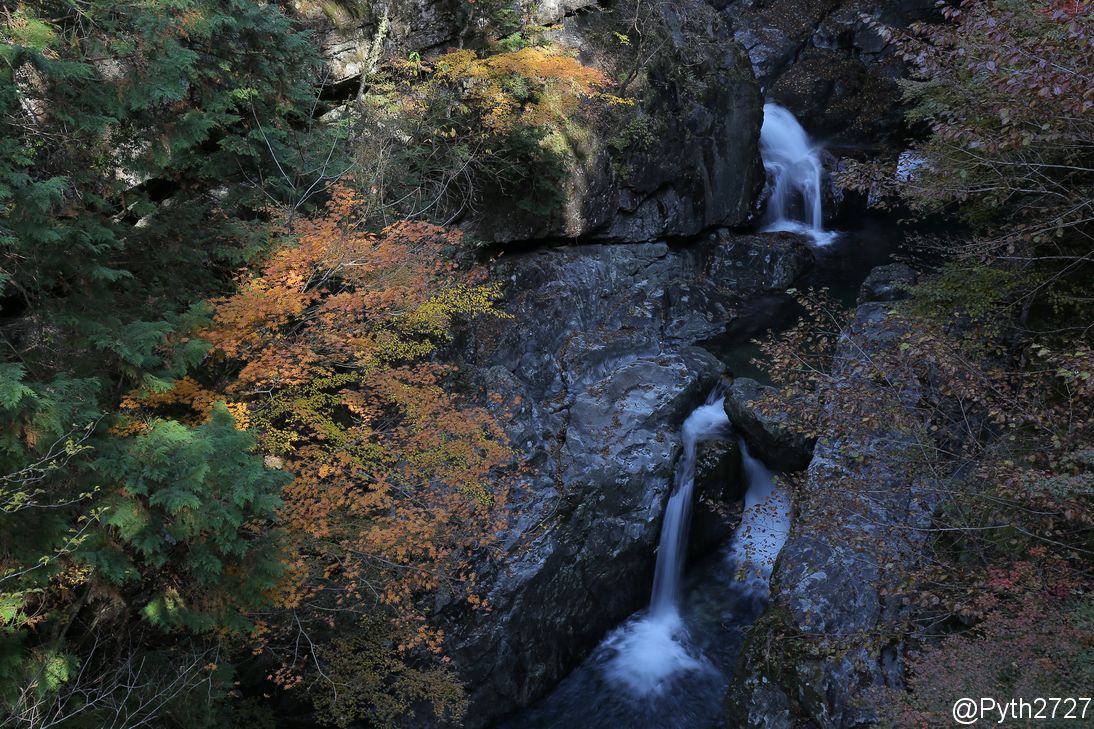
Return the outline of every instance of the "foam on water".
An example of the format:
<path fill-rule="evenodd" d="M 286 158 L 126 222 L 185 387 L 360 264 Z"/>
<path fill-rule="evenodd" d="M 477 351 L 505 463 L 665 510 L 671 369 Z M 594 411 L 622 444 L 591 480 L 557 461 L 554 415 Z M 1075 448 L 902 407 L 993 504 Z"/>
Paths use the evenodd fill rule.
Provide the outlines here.
<path fill-rule="evenodd" d="M 605 646 L 612 655 L 604 665 L 604 672 L 609 679 L 638 696 L 658 696 L 676 679 L 686 672 L 703 670 L 708 665 L 702 656 L 693 656 L 688 651 L 683 623 L 677 611 L 669 610 L 658 614 L 650 614 L 626 623 L 611 634 L 605 641 Z"/>
<path fill-rule="evenodd" d="M 822 187 L 823 171 L 820 149 L 813 143 L 791 112 L 773 102 L 764 105 L 764 117 L 759 140 L 761 156 L 771 184 L 771 194 L 767 204 L 765 232 L 787 231 L 807 235 L 819 246 L 828 245 L 838 234 L 823 229 Z"/>

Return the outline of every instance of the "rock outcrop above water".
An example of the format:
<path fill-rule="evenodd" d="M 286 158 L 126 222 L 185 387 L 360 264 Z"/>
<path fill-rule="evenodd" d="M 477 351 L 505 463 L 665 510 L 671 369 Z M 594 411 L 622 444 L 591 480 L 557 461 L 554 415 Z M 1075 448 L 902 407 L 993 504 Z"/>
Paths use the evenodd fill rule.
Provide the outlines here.
<path fill-rule="evenodd" d="M 889 301 L 894 301 L 908 298 L 911 294 L 910 289 L 917 283 L 917 274 L 910 266 L 904 263 L 896 263 L 876 267 L 868 274 L 861 287 L 858 298 L 858 303 Z"/>
<path fill-rule="evenodd" d="M 771 469 L 777 471 L 798 471 L 808 467 L 813 456 L 814 442 L 794 430 L 785 415 L 765 413 L 761 403 L 764 398 L 775 392 L 775 388 L 762 385 L 753 379 L 741 377 L 734 380 L 725 398 L 725 410 L 734 428 L 743 434 L 753 453 Z"/>
<path fill-rule="evenodd" d="M 747 488 L 742 472 L 742 454 L 736 439 L 728 432 L 726 438 L 712 441 L 700 442 L 698 446 L 695 474 L 695 503 L 692 516 L 689 541 L 691 554 L 700 555 L 723 543 L 732 536 L 738 516 L 736 505 L 742 499 Z"/>
<path fill-rule="evenodd" d="M 520 191 L 492 189 L 491 181 L 483 181 L 472 210 L 462 211 L 459 223 L 480 241 L 507 246 L 523 242 L 578 238 L 630 242 L 694 235 L 716 226 L 738 226 L 748 221 L 755 192 L 764 179 L 757 146 L 763 101 L 748 57 L 719 14 L 706 0 L 646 3 L 636 0 L 549 0 L 519 12 L 529 12 L 526 36 L 561 46 L 614 80 L 610 91 L 631 102 L 615 106 L 599 101 L 598 113 L 570 115 L 565 132 L 550 144 L 554 161 L 548 185 L 558 190 L 550 203 L 518 204 Z M 331 86 L 350 99 L 363 90 L 362 81 L 384 61 L 418 54 L 427 61 L 454 47 L 486 45 L 473 6 L 451 0 L 399 0 L 393 4 L 362 5 L 357 16 L 332 3 L 323 4 L 302 0 L 299 11 L 316 26 L 332 72 Z"/>
<path fill-rule="evenodd" d="M 815 257 L 804 236 L 786 232 L 737 235 L 723 229 L 709 234 L 705 242 L 712 250 L 708 274 L 721 288 L 743 291 L 784 291 L 812 267 Z"/>
<path fill-rule="evenodd" d="M 578 246 L 503 257 L 495 270 L 506 285 L 505 308 L 515 319 L 477 328 L 464 348 L 477 385 L 491 393 L 526 467 L 527 477 L 512 496 L 521 514 L 508 534 L 503 558 L 479 570 L 492 610 L 470 614 L 454 607 L 446 611 L 451 654 L 470 691 L 473 707 L 469 714 L 478 726 L 534 700 L 583 658 L 609 628 L 647 602 L 663 508 L 672 480 L 682 421 L 710 390 L 722 372 L 721 362 L 694 344 L 722 332 L 740 301 L 774 284 L 755 274 L 750 289 L 724 285 L 710 272 L 748 248 L 727 237 L 684 248 L 662 243 Z M 772 259 L 765 271 L 784 272 L 788 264 Z M 711 453 L 712 470 L 726 466 L 723 456 Z M 703 498 L 718 498 L 705 487 Z"/>
<path fill-rule="evenodd" d="M 878 717 L 869 691 L 899 682 L 901 645 L 877 639 L 900 618 L 900 600 L 895 595 L 901 566 L 907 565 L 917 554 L 916 542 L 937 501 L 937 483 L 912 468 L 914 443 L 889 423 L 879 422 L 858 431 L 852 439 L 822 437 L 817 444 L 789 540 L 782 550 L 773 580 L 773 598 L 766 614 L 752 629 L 726 696 L 727 726 L 786 729 L 804 724 L 829 729 L 845 729 L 872 724 Z M 885 303 L 862 304 L 836 356 L 835 374 L 851 385 L 869 369 L 863 359 L 884 349 L 897 347 L 900 333 L 889 321 Z M 915 400 L 916 394 L 909 385 L 898 396 Z"/>
<path fill-rule="evenodd" d="M 867 19 L 898 27 L 929 16 L 934 10 L 934 0 L 731 0 L 724 11 L 737 39 L 745 46 L 767 97 L 794 112 L 812 136 L 834 143 L 855 147 L 876 145 L 903 134 L 897 80 L 905 71 L 902 63 L 881 35 L 871 27 Z"/>

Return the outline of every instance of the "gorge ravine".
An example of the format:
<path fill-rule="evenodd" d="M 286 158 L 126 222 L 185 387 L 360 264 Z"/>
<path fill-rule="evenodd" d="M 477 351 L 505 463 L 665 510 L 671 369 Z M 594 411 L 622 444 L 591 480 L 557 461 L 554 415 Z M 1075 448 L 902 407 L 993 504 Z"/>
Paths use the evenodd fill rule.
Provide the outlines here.
<path fill-rule="evenodd" d="M 526 469 L 511 500 L 519 516 L 504 535 L 502 558 L 481 564 L 477 573 L 491 611 L 478 614 L 440 600 L 437 607 L 449 654 L 472 699 L 466 725 L 490 726 L 539 700 L 582 662 L 611 630 L 648 603 L 661 520 L 679 452 L 681 423 L 727 369 L 734 375 L 764 376 L 751 368 L 752 337 L 789 324 L 796 312 L 788 288 L 813 284 L 827 286 L 851 304 L 868 269 L 887 262 L 901 234 L 888 219 L 862 216 L 858 200 L 835 201 L 827 183 L 823 187 L 825 211 L 843 233 L 824 246 L 790 232 L 761 233 L 764 171 L 759 152 L 764 88 L 772 101 L 796 112 L 811 107 L 788 95 L 780 80 L 801 69 L 794 54 L 850 57 L 871 75 L 892 72 L 891 60 L 843 4 L 825 5 L 781 47 L 748 35 L 781 22 L 750 3 L 734 3 L 710 16 L 710 5 L 689 0 L 687 20 L 667 15 L 666 58 L 646 69 L 634 114 L 654 122 L 693 116 L 705 120 L 690 144 L 702 154 L 681 158 L 672 130 L 606 177 L 595 155 L 573 173 L 582 204 L 577 235 L 510 226 L 504 234 L 470 219 L 467 226 L 500 245 L 493 276 L 505 286 L 504 309 L 513 319 L 480 325 L 461 342 L 470 387 L 493 396 L 483 401 L 502 419 Z M 691 550 L 707 554 L 730 537 L 735 523 L 718 516 L 744 489 L 722 483 L 699 491 Z M 564 16 L 561 43 L 577 43 L 590 61 L 604 58 L 597 44 L 615 21 L 612 13 L 578 12 Z M 845 116 L 847 127 L 833 142 L 844 155 L 857 148 L 876 155 L 900 133 L 893 121 L 862 127 Z M 838 114 L 866 120 L 873 106 L 851 111 L 839 88 L 827 96 L 831 109 L 798 116 L 807 129 L 824 129 Z M 662 75 L 674 62 L 667 56 L 686 51 L 703 60 L 692 68 L 702 86 Z M 878 12 L 903 22 L 912 5 L 877 2 Z M 601 198 L 597 190 L 623 188 L 621 198 Z M 698 198 L 684 188 L 697 180 L 706 182 Z M 716 689 L 707 704 L 720 712 L 722 692 Z M 839 162 L 825 154 L 825 169 Z"/>
<path fill-rule="evenodd" d="M 757 508 L 756 502 L 771 489 L 770 471 L 730 434 L 734 452 L 720 472 L 721 483 L 700 485 L 697 500 L 699 555 L 724 544 L 687 576 L 679 609 L 642 611 L 615 629 L 603 628 L 605 637 L 587 660 L 532 709 L 517 714 L 502 727 L 625 726 L 725 726 L 721 701 L 748 627 L 765 605 L 766 579 L 785 533 L 787 506 L 780 492 Z M 837 281 L 852 297 L 871 266 L 884 262 L 899 243 L 899 230 L 869 224 L 843 233 L 824 248 L 785 233 L 738 236 L 716 235 L 694 248 L 657 250 L 657 260 L 664 256 L 676 266 L 669 285 L 679 288 L 680 305 L 694 303 L 689 313 L 702 316 L 702 326 L 677 312 L 669 320 L 687 324 L 677 330 L 684 336 L 693 331 L 735 369 L 751 352 L 749 322 L 763 321 L 763 328 L 785 326 L 793 312 L 785 290 L 795 282 L 829 285 Z M 615 403 L 620 413 L 629 413 L 653 391 L 663 403 L 660 383 L 625 380 L 596 388 L 602 395 L 617 392 L 630 402 Z M 631 567 L 639 558 L 623 552 L 596 567 L 608 570 L 621 567 L 610 589 L 616 594 L 634 588 L 625 583 L 651 584 L 651 573 Z M 552 259 L 565 258 L 564 272 L 589 263 L 591 256 L 630 253 L 635 246 L 599 246 L 584 250 L 555 250 Z M 710 532 L 711 515 L 746 491 L 744 516 L 738 531 L 745 537 L 730 542 L 733 522 L 720 517 L 713 537 Z M 672 472 L 665 463 L 647 483 L 646 493 L 655 500 L 642 502 L 641 510 L 663 503 Z M 690 280 L 697 253 L 700 270 L 710 271 L 710 279 Z M 727 287 L 739 297 L 725 320 L 725 307 Z M 755 555 L 760 569 L 740 569 L 748 554 Z M 688 436 L 684 436 L 685 454 L 677 457 L 676 475 L 687 461 Z M 645 511 L 644 523 L 656 525 L 662 512 Z M 678 409 L 673 431 L 679 432 L 688 412 Z M 597 419 L 593 424 L 618 427 L 618 420 Z M 687 398 L 696 403 L 702 395 L 692 388 Z M 654 542 L 648 535 L 644 539 L 652 558 Z M 543 266 L 549 257 L 539 253 L 533 259 Z M 620 516 L 613 512 L 606 520 L 609 527 Z M 768 524 L 755 525 L 761 515 L 768 516 Z M 654 443 L 668 441 L 667 434 L 653 438 Z M 657 286 L 654 293 L 663 297 L 667 292 Z M 675 313 L 671 305 L 658 316 Z M 715 382 L 707 375 L 694 382 Z M 647 278 L 633 292 L 643 292 Z M 617 273 L 605 274 L 619 283 Z M 745 335 L 733 334 L 745 325 Z M 670 499 L 665 514 L 674 510 Z M 697 554 L 694 538 L 690 553 Z"/>

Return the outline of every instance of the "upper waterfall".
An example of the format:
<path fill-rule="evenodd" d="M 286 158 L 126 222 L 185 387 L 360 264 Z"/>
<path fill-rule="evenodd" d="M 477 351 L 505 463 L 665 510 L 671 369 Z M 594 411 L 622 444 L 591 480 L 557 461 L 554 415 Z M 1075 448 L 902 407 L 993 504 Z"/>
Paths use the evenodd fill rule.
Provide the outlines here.
<path fill-rule="evenodd" d="M 822 185 L 823 168 L 819 147 L 813 144 L 805 131 L 790 111 L 774 103 L 764 105 L 764 117 L 759 140 L 761 156 L 772 187 L 767 206 L 765 231 L 788 231 L 802 233 L 811 237 L 817 245 L 825 245 L 835 237 L 835 233 L 823 230 Z"/>

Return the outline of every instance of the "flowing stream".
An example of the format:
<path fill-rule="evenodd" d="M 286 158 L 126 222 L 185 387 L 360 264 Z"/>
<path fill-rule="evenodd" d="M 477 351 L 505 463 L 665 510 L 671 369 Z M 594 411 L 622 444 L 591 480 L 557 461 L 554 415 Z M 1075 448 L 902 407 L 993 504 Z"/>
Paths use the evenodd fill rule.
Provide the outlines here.
<path fill-rule="evenodd" d="M 539 703 L 504 725 L 507 729 L 619 728 L 696 729 L 719 726 L 723 694 L 746 629 L 762 610 L 767 594 L 767 579 L 789 530 L 790 500 L 775 485 L 771 472 L 740 443 L 747 489 L 741 523 L 730 545 L 683 580 L 683 573 L 693 492 L 697 449 L 703 440 L 729 436 L 729 424 L 719 392 L 714 393 L 684 421 L 681 431 L 683 450 L 677 465 L 674 486 L 663 521 L 650 607 L 637 613 L 610 633 L 584 662 Z"/>
<path fill-rule="evenodd" d="M 766 466 L 739 440 L 746 491 L 740 523 L 730 543 L 684 573 L 694 488 L 697 450 L 705 439 L 729 437 L 730 426 L 717 390 L 683 422 L 681 429 L 682 452 L 663 520 L 650 605 L 610 632 L 583 662 L 544 698 L 501 725 L 501 729 L 711 729 L 724 727 L 723 705 L 725 690 L 748 629 L 766 605 L 772 569 L 790 530 L 791 503 Z M 837 234 L 823 229 L 821 154 L 789 111 L 767 103 L 759 145 L 773 191 L 767 207 L 766 231 L 788 230 L 809 235 L 816 245 L 816 266 L 804 284 L 827 286 L 850 303 L 869 268 L 887 262 L 903 236 L 892 224 L 862 218 L 855 229 Z M 702 343 L 738 373 L 765 379 L 765 374 L 748 370 L 747 360 L 756 353 L 749 341 L 768 328 L 781 329 L 795 321 L 797 308 L 789 296 L 780 294 L 758 298 L 742 309 L 722 337 Z"/>
<path fill-rule="evenodd" d="M 744 440 L 739 439 L 742 456 L 742 465 L 748 487 L 744 500 L 744 510 L 731 547 L 730 560 L 737 568 L 737 578 L 755 594 L 767 597 L 769 581 L 778 555 L 789 533 L 791 505 L 789 495 L 776 486 L 771 472 L 762 462 L 752 456 Z"/>
<path fill-rule="evenodd" d="M 833 232 L 824 230 L 822 185 L 823 167 L 820 148 L 813 144 L 805 131 L 791 112 L 774 103 L 766 103 L 763 110 L 764 116 L 759 140 L 761 156 L 771 185 L 771 192 L 767 203 L 765 232 L 788 231 L 807 235 L 818 245 L 828 245 L 837 235 Z"/>

